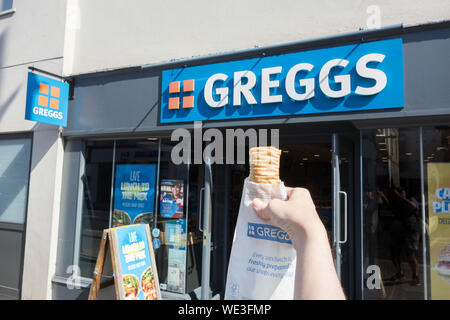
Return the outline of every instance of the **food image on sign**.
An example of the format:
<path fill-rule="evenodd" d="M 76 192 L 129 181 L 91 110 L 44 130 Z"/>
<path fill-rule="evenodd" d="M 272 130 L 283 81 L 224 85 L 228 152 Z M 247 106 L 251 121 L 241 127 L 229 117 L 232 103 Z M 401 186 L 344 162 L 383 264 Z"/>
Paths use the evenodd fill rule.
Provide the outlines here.
<path fill-rule="evenodd" d="M 133 300 L 136 299 L 139 293 L 139 282 L 136 276 L 131 274 L 128 274 L 123 276 L 123 284 L 125 295 L 125 299 L 129 300 Z"/>
<path fill-rule="evenodd" d="M 151 266 L 145 270 L 141 277 L 141 288 L 145 295 L 145 300 L 156 300 L 157 298 L 157 294 L 155 281 L 153 271 Z"/>
<path fill-rule="evenodd" d="M 183 180 L 161 180 L 160 187 L 160 213 L 163 218 L 184 218 L 184 184 Z"/>
<path fill-rule="evenodd" d="M 120 226 L 127 225 L 131 224 L 131 220 L 129 215 L 125 212 L 120 210 L 116 210 L 116 208 L 113 212 L 113 225 L 116 226 Z"/>
<path fill-rule="evenodd" d="M 443 280 L 450 284 L 450 244 L 449 244 L 444 248 L 442 249 L 439 255 L 438 259 L 437 264 L 434 268 L 435 271 L 440 275 Z"/>
<path fill-rule="evenodd" d="M 133 224 L 153 224 L 153 213 L 144 213 L 140 214 L 134 219 Z"/>

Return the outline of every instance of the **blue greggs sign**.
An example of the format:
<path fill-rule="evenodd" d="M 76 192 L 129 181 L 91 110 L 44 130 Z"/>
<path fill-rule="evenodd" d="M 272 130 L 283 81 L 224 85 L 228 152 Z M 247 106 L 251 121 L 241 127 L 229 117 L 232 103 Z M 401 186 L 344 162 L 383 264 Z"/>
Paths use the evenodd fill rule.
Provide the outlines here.
<path fill-rule="evenodd" d="M 30 72 L 28 74 L 25 119 L 44 123 L 66 127 L 67 125 L 67 115 L 69 95 L 69 84 L 64 82 Z"/>
<path fill-rule="evenodd" d="M 264 57 L 168 70 L 162 71 L 160 123 L 167 123 L 252 118 L 258 117 L 291 116 L 336 112 L 373 110 L 404 107 L 403 63 L 402 44 L 401 38 L 378 41 Z"/>

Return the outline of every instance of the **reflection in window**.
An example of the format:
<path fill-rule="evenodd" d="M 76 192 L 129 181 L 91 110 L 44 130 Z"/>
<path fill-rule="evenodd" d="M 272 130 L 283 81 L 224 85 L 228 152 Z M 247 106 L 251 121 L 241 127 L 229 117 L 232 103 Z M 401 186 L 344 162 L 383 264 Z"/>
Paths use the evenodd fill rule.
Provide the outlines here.
<path fill-rule="evenodd" d="M 201 183 L 203 178 L 202 173 L 198 166 L 185 164 L 175 165 L 171 159 L 171 152 L 175 143 L 167 139 L 163 139 L 161 145 L 160 169 L 159 174 L 159 199 L 157 209 L 157 226 L 161 232 L 161 246 L 155 250 L 155 254 L 160 286 L 161 290 L 168 291 L 179 294 L 187 293 L 200 286 L 201 272 L 201 235 L 198 230 L 198 205 Z M 172 209 L 166 206 L 171 203 Z"/>
<path fill-rule="evenodd" d="M 111 183 L 113 146 L 113 142 L 90 142 L 86 142 L 85 165 L 85 171 L 81 178 L 81 182 L 83 186 L 83 205 L 81 221 L 81 229 L 79 255 L 79 264 L 81 271 L 81 276 L 90 278 L 94 269 L 101 240 L 103 229 L 108 228 L 109 224 L 110 203 L 111 191 Z"/>
<path fill-rule="evenodd" d="M 30 163 L 31 139 L 9 139 L 7 140 L 0 140 L 0 222 L 23 224 L 25 223 L 26 208 L 28 189 L 29 169 Z"/>
<path fill-rule="evenodd" d="M 421 221 L 421 202 L 420 157 L 420 136 L 419 129 L 407 129 L 388 128 L 362 132 L 363 171 L 363 247 L 363 269 L 365 276 L 364 282 L 365 286 L 364 299 L 424 299 L 424 286 Z"/>

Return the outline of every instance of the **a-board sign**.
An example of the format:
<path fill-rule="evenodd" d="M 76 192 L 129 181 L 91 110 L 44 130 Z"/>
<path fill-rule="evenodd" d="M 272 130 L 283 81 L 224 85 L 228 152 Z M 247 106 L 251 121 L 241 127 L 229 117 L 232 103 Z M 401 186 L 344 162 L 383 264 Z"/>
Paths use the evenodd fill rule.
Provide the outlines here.
<path fill-rule="evenodd" d="M 147 224 L 137 224 L 133 225 L 123 226 L 104 230 L 104 235 L 101 243 L 90 294 L 89 299 L 96 299 L 99 288 L 101 274 L 106 253 L 107 241 L 109 241 L 114 277 L 115 288 L 117 299 L 124 300 L 157 300 L 161 299 L 158 277 L 149 227 Z"/>

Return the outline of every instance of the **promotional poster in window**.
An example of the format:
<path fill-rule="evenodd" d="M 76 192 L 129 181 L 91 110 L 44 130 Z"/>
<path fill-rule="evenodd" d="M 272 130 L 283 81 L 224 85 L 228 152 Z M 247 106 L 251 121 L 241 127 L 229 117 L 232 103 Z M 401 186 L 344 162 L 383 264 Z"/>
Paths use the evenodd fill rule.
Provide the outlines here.
<path fill-rule="evenodd" d="M 160 214 L 162 218 L 184 218 L 184 180 L 161 180 L 160 185 Z"/>
<path fill-rule="evenodd" d="M 124 225 L 145 223 L 146 224 L 152 224 L 154 220 L 155 188 L 156 165 L 152 164 L 129 165 L 121 164 L 116 166 L 114 197 L 114 206 L 112 226 L 115 227 Z"/>
<path fill-rule="evenodd" d="M 169 247 L 168 256 L 168 262 L 167 289 L 169 291 L 180 293 L 185 293 L 186 265 L 186 256 L 187 234 L 187 225 L 185 219 L 181 219 L 177 220 L 165 221 L 166 240 L 165 238 L 166 243 Z"/>
<path fill-rule="evenodd" d="M 431 298 L 434 300 L 450 299 L 450 204 L 450 163 L 427 163 L 428 181 L 428 201 L 430 252 Z"/>

